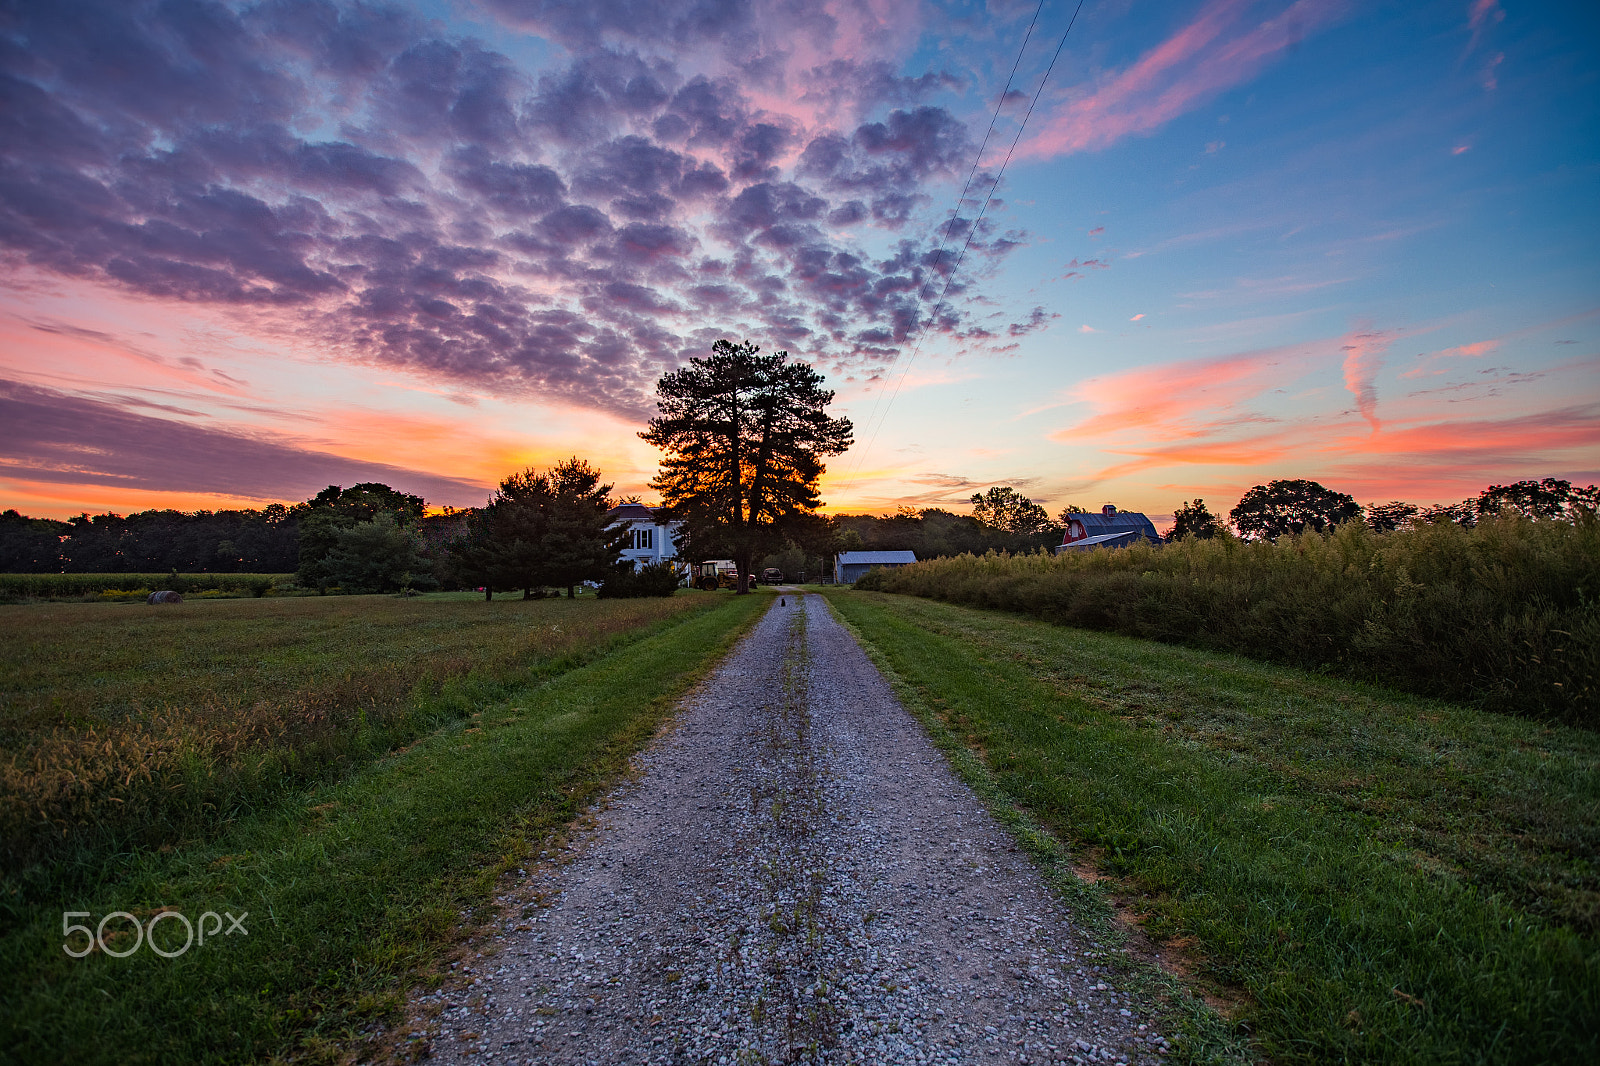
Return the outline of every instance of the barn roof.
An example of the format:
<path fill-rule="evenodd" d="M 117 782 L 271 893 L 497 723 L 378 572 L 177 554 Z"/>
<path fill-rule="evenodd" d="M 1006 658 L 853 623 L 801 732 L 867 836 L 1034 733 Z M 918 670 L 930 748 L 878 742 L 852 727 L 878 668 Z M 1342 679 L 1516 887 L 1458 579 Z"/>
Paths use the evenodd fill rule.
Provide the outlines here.
<path fill-rule="evenodd" d="M 1109 514 L 1099 512 L 1073 513 L 1068 517 L 1082 522 L 1086 535 L 1090 538 L 1106 534 L 1132 532 L 1159 543 L 1160 539 L 1153 524 L 1147 516 L 1138 512 L 1119 511 Z"/>
<path fill-rule="evenodd" d="M 878 550 L 876 551 L 852 551 L 840 553 L 838 561 L 840 565 L 875 565 L 917 562 L 914 551 L 908 550 Z"/>
<path fill-rule="evenodd" d="M 1071 550 L 1086 550 L 1101 546 L 1112 547 L 1123 547 L 1141 538 L 1140 533 L 1134 529 L 1120 532 L 1093 535 L 1077 541 L 1064 543 L 1055 548 L 1057 554 Z"/>

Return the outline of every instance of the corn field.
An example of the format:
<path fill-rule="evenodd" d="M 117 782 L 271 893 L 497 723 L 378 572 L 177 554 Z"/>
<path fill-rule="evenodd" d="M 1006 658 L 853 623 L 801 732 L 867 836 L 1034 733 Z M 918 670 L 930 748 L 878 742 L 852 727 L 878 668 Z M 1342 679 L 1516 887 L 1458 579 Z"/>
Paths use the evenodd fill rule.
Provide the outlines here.
<path fill-rule="evenodd" d="M 203 597 L 259 597 L 271 594 L 275 588 L 293 585 L 294 575 L 230 573 L 198 574 L 69 573 L 65 574 L 0 574 L 0 601 L 58 600 L 107 601 L 143 599 L 154 591 L 170 589 L 184 594 Z"/>

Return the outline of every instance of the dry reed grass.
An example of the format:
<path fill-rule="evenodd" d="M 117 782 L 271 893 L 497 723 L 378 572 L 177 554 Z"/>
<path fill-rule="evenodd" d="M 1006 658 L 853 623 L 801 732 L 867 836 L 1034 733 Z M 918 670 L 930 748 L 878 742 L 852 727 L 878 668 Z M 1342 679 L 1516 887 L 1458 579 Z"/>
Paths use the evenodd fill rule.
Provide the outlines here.
<path fill-rule="evenodd" d="M 1600 522 L 1586 512 L 1574 522 L 1503 517 L 1482 521 L 1474 530 L 1444 522 L 1381 535 L 1353 522 L 1328 535 L 1310 533 L 1250 544 L 1230 537 L 1049 556 L 959 556 L 870 573 L 856 586 L 1031 614 L 1053 622 L 1239 653 L 1310 669 L 1324 669 L 1429 695 L 1471 701 L 1496 710 L 1600 727 Z"/>

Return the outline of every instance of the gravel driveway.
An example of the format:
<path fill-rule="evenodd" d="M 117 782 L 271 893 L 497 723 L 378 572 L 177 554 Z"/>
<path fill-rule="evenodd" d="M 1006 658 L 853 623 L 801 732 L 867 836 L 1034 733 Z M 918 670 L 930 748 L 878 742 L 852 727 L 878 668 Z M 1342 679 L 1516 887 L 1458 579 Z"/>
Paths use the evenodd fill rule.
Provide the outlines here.
<path fill-rule="evenodd" d="M 1156 1062 L 1166 1047 L 1143 1011 L 1101 972 L 1099 949 L 1077 930 L 1026 859 L 944 761 L 871 663 L 819 598 L 788 592 L 682 709 L 674 728 L 640 757 L 640 774 L 610 797 L 570 860 L 536 873 L 530 886 L 546 903 L 499 939 L 501 950 L 466 967 L 461 984 L 422 1001 L 442 1007 L 432 1060 L 552 1063 L 734 1063 Z"/>

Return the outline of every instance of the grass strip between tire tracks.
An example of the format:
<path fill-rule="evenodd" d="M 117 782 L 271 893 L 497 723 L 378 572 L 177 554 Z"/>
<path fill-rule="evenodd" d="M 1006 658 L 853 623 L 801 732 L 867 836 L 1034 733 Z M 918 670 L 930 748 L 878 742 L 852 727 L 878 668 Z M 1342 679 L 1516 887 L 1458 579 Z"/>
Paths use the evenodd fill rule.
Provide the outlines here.
<path fill-rule="evenodd" d="M 1229 1025 L 1182 997 L 1174 1001 L 1184 1055 L 1197 1062 L 1260 1055 L 1281 1062 L 1592 1062 L 1600 1052 L 1600 954 L 1592 930 L 1600 738 L 1245 660 L 898 596 L 830 590 L 828 600 L 895 684 L 902 699 L 1094 930 L 1108 934 L 1108 888 L 1156 940 L 1188 945 L 1201 985 L 1230 991 L 1240 1002 Z M 1064 845 L 1109 879 L 1093 887 L 1073 879 Z M 1550 855 L 1522 856 L 1516 850 L 1529 837 Z M 1516 877 L 1552 878 L 1561 884 L 1516 885 Z M 1158 992 L 1164 981 L 1145 970 L 1142 980 Z"/>
<path fill-rule="evenodd" d="M 241 823 L 215 842 L 150 856 L 132 875 L 69 908 L 99 917 L 119 909 L 145 918 L 166 906 L 194 920 L 204 911 L 248 913 L 248 936 L 217 937 L 170 960 L 144 948 L 125 958 L 65 956 L 60 914 L 43 913 L 0 943 L 9 989 L 0 1008 L 0 1056 L 21 1063 L 237 1062 L 276 1059 L 331 1061 L 400 1007 L 406 993 L 489 908 L 493 886 L 615 779 L 681 698 L 754 622 L 770 598 L 750 595 L 692 614 L 565 674 L 506 695 L 471 716 L 276 811 Z M 183 942 L 179 923 L 167 920 L 162 935 Z"/>

